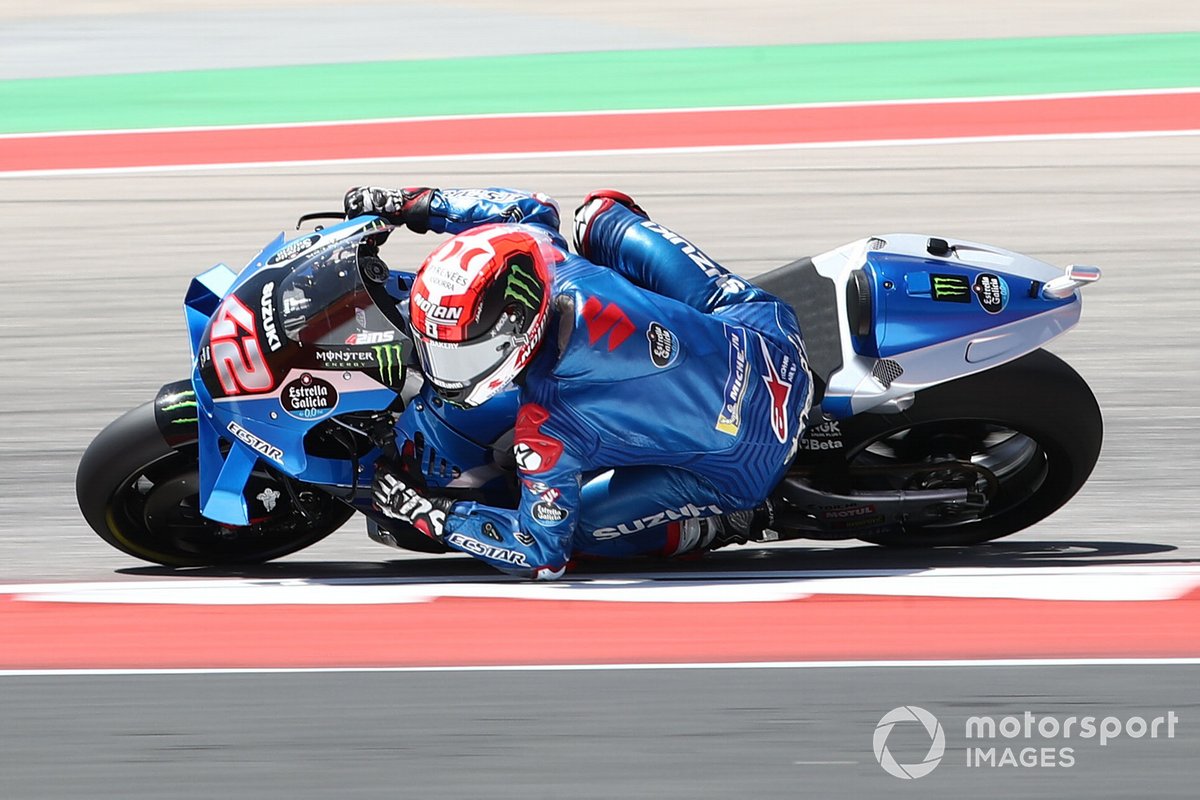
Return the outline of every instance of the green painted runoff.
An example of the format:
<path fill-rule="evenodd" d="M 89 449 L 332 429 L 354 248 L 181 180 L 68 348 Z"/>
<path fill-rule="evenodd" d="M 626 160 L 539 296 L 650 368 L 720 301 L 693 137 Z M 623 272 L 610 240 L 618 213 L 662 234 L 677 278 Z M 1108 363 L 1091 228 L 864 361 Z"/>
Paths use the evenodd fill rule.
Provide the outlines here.
<path fill-rule="evenodd" d="M 0 81 L 0 133 L 11 133 L 333 121 L 404 117 L 759 105 L 1200 87 L 1200 33 L 1166 34 L 621 51 L 170 72 Z"/>

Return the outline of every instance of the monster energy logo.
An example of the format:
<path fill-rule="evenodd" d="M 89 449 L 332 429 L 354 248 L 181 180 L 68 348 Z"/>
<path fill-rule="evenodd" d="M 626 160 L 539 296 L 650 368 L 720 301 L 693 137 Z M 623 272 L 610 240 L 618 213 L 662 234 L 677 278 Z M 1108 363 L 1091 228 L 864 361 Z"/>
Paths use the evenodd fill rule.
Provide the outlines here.
<path fill-rule="evenodd" d="M 532 265 L 524 260 L 514 260 L 511 265 L 504 298 L 510 298 L 536 312 L 540 304 L 541 299 L 536 277 L 532 270 Z"/>
<path fill-rule="evenodd" d="M 966 303 L 970 302 L 968 281 L 965 277 L 957 275 L 931 275 L 931 288 L 932 298 L 937 301 Z"/>
<path fill-rule="evenodd" d="M 377 345 L 372 347 L 383 384 L 393 386 L 402 383 L 404 375 L 401 346 L 397 344 L 389 344 L 387 345 Z"/>
<path fill-rule="evenodd" d="M 161 407 L 163 413 L 178 411 L 184 409 L 195 409 L 198 407 L 195 399 L 195 392 L 191 390 L 188 390 L 175 394 L 176 399 L 172 404 Z M 189 424 L 198 422 L 198 418 L 194 415 L 189 417 L 177 417 L 170 420 L 170 424 Z"/>

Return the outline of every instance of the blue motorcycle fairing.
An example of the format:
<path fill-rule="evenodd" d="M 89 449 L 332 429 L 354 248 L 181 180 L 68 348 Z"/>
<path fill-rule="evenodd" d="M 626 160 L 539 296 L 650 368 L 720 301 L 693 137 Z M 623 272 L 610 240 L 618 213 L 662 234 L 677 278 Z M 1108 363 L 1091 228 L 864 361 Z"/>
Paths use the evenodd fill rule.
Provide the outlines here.
<path fill-rule="evenodd" d="M 1075 294 L 1063 299 L 1043 298 L 1038 290 L 1042 284 L 1029 278 L 970 264 L 956 264 L 904 254 L 869 251 L 863 268 L 870 279 L 874 313 L 870 335 L 853 337 L 854 349 L 861 355 L 886 358 L 977 333 L 1044 313 L 1049 309 L 1077 302 Z"/>
<path fill-rule="evenodd" d="M 238 276 L 222 264 L 194 278 L 185 299 L 185 313 L 193 355 L 192 383 L 197 398 L 201 513 L 216 521 L 235 526 L 249 525 L 247 504 L 241 492 L 260 457 L 278 470 L 310 483 L 350 486 L 359 480 L 370 480 L 370 475 L 356 475 L 352 461 L 311 457 L 304 451 L 305 434 L 334 414 L 385 409 L 395 401 L 397 391 L 365 375 L 360 369 L 295 368 L 274 377 L 271 392 L 214 398 L 201 373 L 210 360 L 205 343 L 213 318 L 224 299 L 269 270 L 285 275 L 302 259 L 317 258 L 330 247 L 356 236 L 391 230 L 380 217 L 361 217 L 286 242 L 282 234 L 273 239 Z M 285 406 L 284 393 L 299 385 L 315 384 L 328 387 L 332 396 L 320 410 L 297 409 L 294 403 Z M 262 337 L 263 322 L 256 303 L 243 303 L 255 310 L 254 337 Z M 220 441 L 230 442 L 228 453 L 222 457 Z M 264 283 L 262 304 L 270 298 Z M 395 367 L 396 374 L 403 376 L 403 367 Z"/>

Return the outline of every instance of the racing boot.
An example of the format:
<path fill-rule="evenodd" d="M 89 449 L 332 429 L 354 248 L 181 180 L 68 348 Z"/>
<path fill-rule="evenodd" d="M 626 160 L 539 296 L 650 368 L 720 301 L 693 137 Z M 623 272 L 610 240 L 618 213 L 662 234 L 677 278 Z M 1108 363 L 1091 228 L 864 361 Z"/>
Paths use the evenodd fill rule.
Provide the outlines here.
<path fill-rule="evenodd" d="M 709 551 L 730 545 L 761 541 L 765 532 L 771 530 L 775 515 L 773 505 L 768 498 L 754 508 L 732 512 L 708 519 L 712 524 L 712 535 L 706 546 Z"/>

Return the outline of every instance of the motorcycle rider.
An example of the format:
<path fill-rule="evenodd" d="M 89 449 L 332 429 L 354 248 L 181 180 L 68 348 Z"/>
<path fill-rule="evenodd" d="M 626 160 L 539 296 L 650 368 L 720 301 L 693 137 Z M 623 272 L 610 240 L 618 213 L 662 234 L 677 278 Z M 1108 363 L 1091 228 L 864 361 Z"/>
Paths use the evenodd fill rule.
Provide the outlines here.
<path fill-rule="evenodd" d="M 790 306 L 728 272 L 685 239 L 652 220 L 630 196 L 609 189 L 590 193 L 574 215 L 575 256 L 560 234 L 558 206 L 547 196 L 510 190 L 354 187 L 344 196 L 347 215 L 376 214 L 414 231 L 454 234 L 432 252 L 417 272 L 409 300 L 412 331 L 427 379 L 444 399 L 465 407 L 478 406 L 516 382 L 521 396 L 513 446 L 522 487 L 518 510 L 424 496 L 403 473 L 380 464 L 373 489 L 380 511 L 506 572 L 538 579 L 560 578 L 573 553 L 613 556 L 659 552 L 669 555 L 758 537 L 771 523 L 772 509 L 765 499 L 787 468 L 806 423 L 813 393 L 797 321 Z"/>

